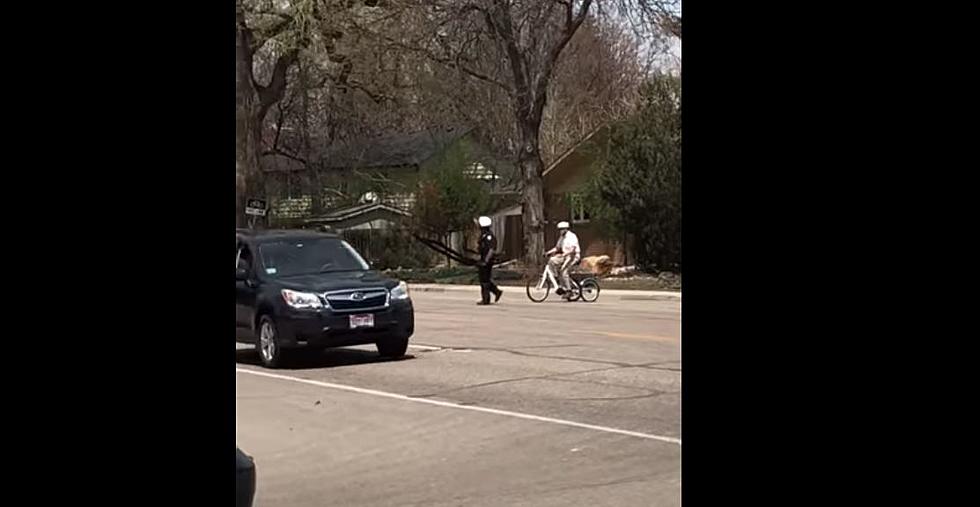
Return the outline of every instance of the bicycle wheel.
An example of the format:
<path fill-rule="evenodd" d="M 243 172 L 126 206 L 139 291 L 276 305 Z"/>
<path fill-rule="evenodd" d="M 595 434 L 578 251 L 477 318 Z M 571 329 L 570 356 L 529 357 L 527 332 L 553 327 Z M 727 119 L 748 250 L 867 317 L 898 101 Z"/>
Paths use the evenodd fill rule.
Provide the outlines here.
<path fill-rule="evenodd" d="M 546 281 L 542 287 L 538 289 L 537 285 L 540 280 L 538 279 L 529 279 L 526 285 L 526 292 L 529 299 L 534 302 L 539 303 L 544 301 L 548 297 L 550 290 L 550 284 Z"/>
<path fill-rule="evenodd" d="M 574 279 L 570 279 L 570 293 L 567 297 L 567 300 L 570 302 L 579 300 L 582 296 L 582 290 L 579 282 Z"/>
<path fill-rule="evenodd" d="M 586 302 L 594 302 L 598 299 L 600 291 L 599 285 L 596 279 L 592 278 L 587 278 L 580 283 L 580 291 L 579 298 Z"/>

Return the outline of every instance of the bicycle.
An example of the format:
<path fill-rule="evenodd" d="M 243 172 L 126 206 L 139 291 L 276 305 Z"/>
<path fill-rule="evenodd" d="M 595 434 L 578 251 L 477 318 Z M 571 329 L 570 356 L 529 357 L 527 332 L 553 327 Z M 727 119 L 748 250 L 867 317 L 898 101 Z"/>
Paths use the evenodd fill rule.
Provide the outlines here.
<path fill-rule="evenodd" d="M 529 279 L 526 284 L 526 292 L 529 299 L 537 303 L 543 302 L 549 295 L 552 287 L 560 289 L 560 285 L 550 263 L 546 264 L 539 280 Z M 586 302 L 594 302 L 598 299 L 600 288 L 598 281 L 593 275 L 582 278 L 580 273 L 570 273 L 569 278 L 572 286 L 569 301 L 582 300 Z"/>

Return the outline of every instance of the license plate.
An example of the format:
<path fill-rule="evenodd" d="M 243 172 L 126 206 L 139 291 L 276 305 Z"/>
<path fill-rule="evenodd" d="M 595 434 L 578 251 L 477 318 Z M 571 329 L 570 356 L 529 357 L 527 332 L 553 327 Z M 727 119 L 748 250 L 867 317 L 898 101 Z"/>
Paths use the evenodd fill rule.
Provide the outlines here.
<path fill-rule="evenodd" d="M 369 327 L 374 327 L 374 314 L 362 314 L 360 315 L 350 315 L 350 328 Z"/>

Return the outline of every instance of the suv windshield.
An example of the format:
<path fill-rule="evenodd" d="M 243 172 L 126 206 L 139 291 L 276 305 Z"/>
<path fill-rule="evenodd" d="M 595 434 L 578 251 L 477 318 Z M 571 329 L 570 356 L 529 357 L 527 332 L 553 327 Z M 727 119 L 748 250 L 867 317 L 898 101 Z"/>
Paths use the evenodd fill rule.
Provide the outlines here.
<path fill-rule="evenodd" d="M 284 240 L 264 243 L 259 246 L 259 253 L 265 275 L 281 277 L 347 271 L 362 271 L 370 269 L 367 263 L 347 242 L 332 238 L 307 238 Z"/>

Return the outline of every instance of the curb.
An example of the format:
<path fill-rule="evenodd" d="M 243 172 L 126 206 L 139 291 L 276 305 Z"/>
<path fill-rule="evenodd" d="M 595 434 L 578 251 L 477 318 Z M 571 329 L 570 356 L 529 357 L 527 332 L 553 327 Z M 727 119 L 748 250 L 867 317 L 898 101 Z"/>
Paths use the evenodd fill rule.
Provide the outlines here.
<path fill-rule="evenodd" d="M 601 294 L 606 294 L 612 297 L 617 297 L 621 300 L 630 301 L 659 301 L 682 300 L 682 292 L 633 290 L 623 289 L 604 289 Z M 409 284 L 409 290 L 415 292 L 431 292 L 435 293 L 471 291 L 478 290 L 479 286 L 475 285 L 435 284 L 425 284 L 417 285 Z M 503 289 L 507 286 L 501 286 Z"/>

